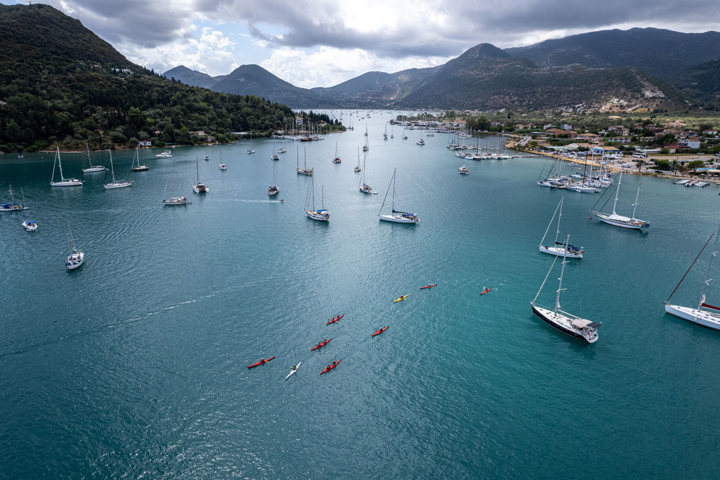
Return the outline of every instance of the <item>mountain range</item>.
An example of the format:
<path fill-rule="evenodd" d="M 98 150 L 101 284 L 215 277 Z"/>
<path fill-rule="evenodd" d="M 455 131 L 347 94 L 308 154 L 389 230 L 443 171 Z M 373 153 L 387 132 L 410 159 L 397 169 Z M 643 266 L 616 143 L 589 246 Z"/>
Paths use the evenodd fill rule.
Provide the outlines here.
<path fill-rule="evenodd" d="M 634 28 L 627 30 L 609 30 L 585 33 L 546 41 L 525 47 L 500 49 L 490 44 L 480 44 L 442 65 L 431 68 L 405 70 L 397 73 L 369 72 L 332 87 L 303 89 L 284 81 L 257 65 L 243 65 L 227 75 L 214 77 L 181 66 L 165 72 L 165 76 L 189 84 L 227 93 L 256 95 L 298 108 L 425 108 L 490 110 L 506 108 L 515 110 L 564 109 L 634 109 L 673 110 L 688 108 L 720 109 L 720 32 L 685 33 L 653 28 Z"/>

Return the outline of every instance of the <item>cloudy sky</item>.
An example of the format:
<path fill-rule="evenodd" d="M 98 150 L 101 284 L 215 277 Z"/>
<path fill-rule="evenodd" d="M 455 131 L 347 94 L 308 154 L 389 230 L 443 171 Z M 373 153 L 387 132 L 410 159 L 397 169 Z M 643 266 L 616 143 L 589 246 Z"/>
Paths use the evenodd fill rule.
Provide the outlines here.
<path fill-rule="evenodd" d="M 437 66 L 455 57 L 478 43 L 490 43 L 501 48 L 529 45 L 546 39 L 611 28 L 654 27 L 686 32 L 701 32 L 719 29 L 720 0 L 658 0 L 638 2 L 623 0 L 264 0 L 45 0 L 32 3 L 47 3 L 76 18 L 132 61 L 161 73 L 179 65 L 214 75 L 227 74 L 242 64 L 258 64 L 284 80 L 301 87 L 332 86 L 369 71 L 396 72 L 407 68 Z M 27 0 L 0 0 L 6 4 L 28 4 Z"/>

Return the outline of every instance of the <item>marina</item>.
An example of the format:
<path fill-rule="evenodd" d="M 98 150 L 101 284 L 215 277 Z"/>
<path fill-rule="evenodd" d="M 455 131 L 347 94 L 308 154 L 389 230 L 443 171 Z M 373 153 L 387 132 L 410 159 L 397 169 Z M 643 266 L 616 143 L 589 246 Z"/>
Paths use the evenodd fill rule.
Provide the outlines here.
<path fill-rule="evenodd" d="M 174 147 L 170 157 L 139 151 L 149 170 L 133 177 L 133 188 L 105 192 L 103 176 L 83 176 L 84 188 L 50 188 L 56 151 L 0 159 L 0 178 L 30 200 L 28 214 L 43 227 L 33 234 L 23 231 L 20 212 L 0 215 L 3 276 L 9 280 L 2 294 L 0 361 L 3 377 L 0 399 L 4 420 L 0 448 L 9 457 L 29 460 L 4 468 L 9 478 L 48 477 L 34 464 L 83 477 L 152 477 L 343 478 L 361 470 L 369 478 L 624 478 L 712 478 L 720 476 L 715 453 L 720 436 L 713 424 L 720 387 L 720 332 L 665 313 L 663 302 L 718 225 L 718 187 L 678 188 L 672 180 L 627 174 L 609 193 L 621 213 L 631 213 L 640 187 L 637 215 L 653 225 L 639 232 L 602 224 L 591 212 L 598 197 L 536 186 L 547 159 L 533 156 L 473 161 L 446 149 L 452 134 L 424 135 L 424 148 L 395 136 L 379 142 L 396 112 L 373 112 L 370 119 L 350 110 L 331 114 L 365 127 L 302 144 L 303 152 L 284 139 L 253 139 L 222 146 L 226 172 L 198 157 L 220 158 L 218 146 Z M 570 232 L 590 254 L 564 265 L 563 310 L 602 325 L 601 337 L 591 345 L 550 328 L 528 306 L 556 257 L 538 252 L 538 239 L 549 230 L 547 243 Z M 423 220 L 413 226 L 378 221 L 385 194 L 384 214 L 391 210 L 390 182 L 397 168 L 397 208 L 412 208 Z M 674 304 L 696 306 L 706 272 L 703 265 L 690 271 L 673 298 Z M 372 142 L 361 172 L 382 193 L 359 195 L 354 154 L 366 144 L 365 130 Z M 325 197 L 333 222 L 309 222 L 303 209 L 314 179 L 317 208 Z M 61 153 L 64 175 L 80 177 L 88 153 Z M 70 237 L 85 257 L 81 269 L 64 268 Z M 553 305 L 561 257 L 537 305 Z M 136 151 L 113 151 L 114 170 L 129 172 Z M 551 216 L 563 196 L 561 236 Z M 480 137 L 480 147 L 495 151 L 499 137 Z M 191 193 L 200 179 L 212 188 L 211 196 Z M 537 445 L 550 441 L 565 448 L 544 450 L 541 462 Z M 280 194 L 268 197 L 269 179 L 283 187 Z M 353 153 L 343 163 L 331 163 L 336 151 Z M 309 349 L 332 334 L 332 341 L 316 352 Z M 300 157 L 313 176 L 298 175 Z M 291 152 L 270 160 L 284 144 Z M 318 373 L 343 359 L 327 376 Z M 584 414 L 560 417 L 581 406 Z M 566 455 L 592 448 L 593 455 Z M 346 316 L 328 326 L 337 311 Z M 457 175 L 464 164 L 473 175 Z"/>

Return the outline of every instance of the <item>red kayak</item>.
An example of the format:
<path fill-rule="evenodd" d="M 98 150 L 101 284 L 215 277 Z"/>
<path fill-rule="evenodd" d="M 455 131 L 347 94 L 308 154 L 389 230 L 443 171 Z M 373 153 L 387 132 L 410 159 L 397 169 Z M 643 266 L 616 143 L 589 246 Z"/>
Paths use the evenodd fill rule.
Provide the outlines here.
<path fill-rule="evenodd" d="M 332 339 L 333 338 L 331 338 L 320 342 L 312 348 L 311 347 L 311 351 L 313 351 L 322 347 L 328 344 Z"/>
<path fill-rule="evenodd" d="M 373 337 L 382 333 L 386 331 L 389 327 L 390 326 L 386 326 L 379 329 L 370 336 Z"/>
<path fill-rule="evenodd" d="M 437 286 L 437 282 L 436 284 L 432 284 L 421 287 L 419 288 L 422 289 L 427 289 Z"/>
<path fill-rule="evenodd" d="M 345 316 L 344 315 L 344 314 L 341 315 L 339 314 L 331 320 L 326 323 L 326 325 L 329 325 L 338 321 Z"/>
<path fill-rule="evenodd" d="M 247 366 L 247 368 L 252 368 L 266 363 L 275 358 L 275 356 L 273 356 L 265 360 L 264 358 L 254 364 Z"/>
<path fill-rule="evenodd" d="M 333 361 L 330 365 L 326 366 L 324 370 L 320 373 L 321 375 L 335 368 L 341 361 L 342 360 L 336 360 L 338 361 Z"/>
<path fill-rule="evenodd" d="M 491 288 L 487 288 L 481 292 L 480 295 L 483 295 L 491 291 L 493 289 Z"/>

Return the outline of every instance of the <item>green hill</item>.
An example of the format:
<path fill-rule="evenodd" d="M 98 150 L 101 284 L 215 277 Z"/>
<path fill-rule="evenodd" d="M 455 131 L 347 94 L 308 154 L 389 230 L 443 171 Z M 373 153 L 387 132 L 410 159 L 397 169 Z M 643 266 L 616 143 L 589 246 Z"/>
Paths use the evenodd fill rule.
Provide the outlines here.
<path fill-rule="evenodd" d="M 237 96 L 218 93 L 169 80 L 130 62 L 106 42 L 84 27 L 81 23 L 46 5 L 0 5 L 0 141 L 0 150 L 39 150 L 58 142 L 65 148 L 77 148 L 89 140 L 92 147 L 108 147 L 114 145 L 131 145 L 139 140 L 151 140 L 156 144 L 201 142 L 208 138 L 191 133 L 201 131 L 223 141 L 230 132 L 251 130 L 260 135 L 285 126 L 294 115 L 288 107 L 253 96 Z"/>

